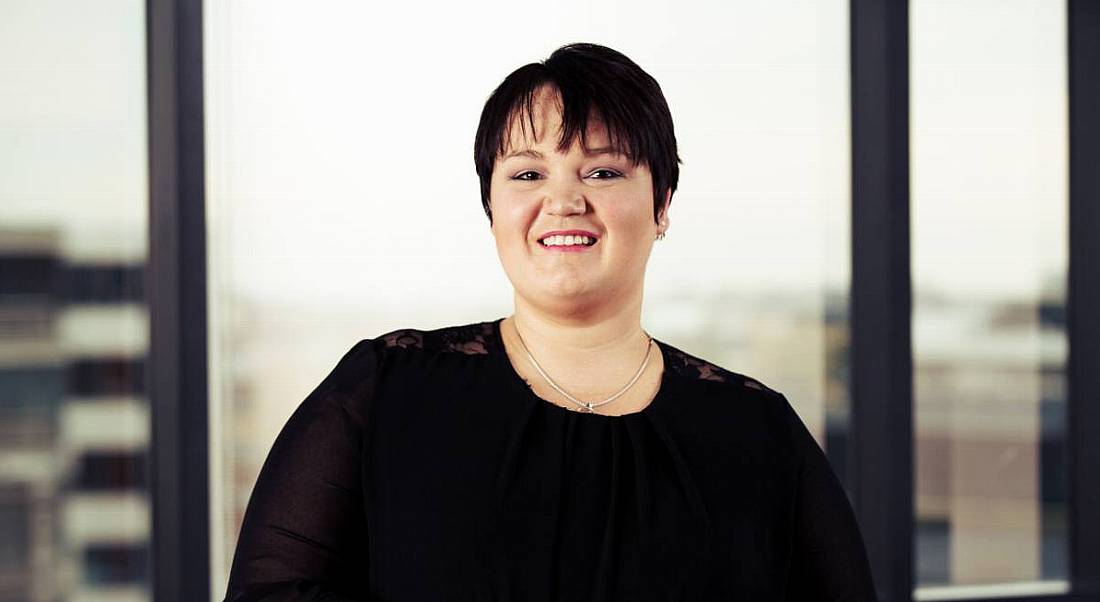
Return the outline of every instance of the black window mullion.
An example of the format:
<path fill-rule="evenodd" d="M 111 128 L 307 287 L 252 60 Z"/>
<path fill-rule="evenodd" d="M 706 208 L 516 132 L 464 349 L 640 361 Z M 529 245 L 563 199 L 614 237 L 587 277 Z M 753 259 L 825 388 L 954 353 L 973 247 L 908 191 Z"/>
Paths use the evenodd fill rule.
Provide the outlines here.
<path fill-rule="evenodd" d="M 1092 599 L 1100 600 L 1100 479 L 1096 478 L 1100 470 L 1100 3 L 1093 0 L 1068 0 L 1069 161 L 1069 265 L 1067 301 L 1068 359 L 1068 421 L 1070 476 L 1069 516 L 1070 542 L 1070 575 L 1073 591 L 1091 595 Z"/>
<path fill-rule="evenodd" d="M 149 253 L 147 289 L 150 318 L 149 394 L 152 412 L 152 429 L 150 481 L 153 505 L 152 556 L 153 599 L 162 602 L 205 600 L 211 598 L 209 540 L 206 276 L 205 247 L 202 46 L 202 0 L 146 0 L 149 150 Z"/>
<path fill-rule="evenodd" d="M 880 602 L 911 601 L 913 584 L 913 476 L 911 302 L 909 234 L 908 1 L 889 0 L 854 0 L 850 1 L 852 157 L 852 227 L 851 354 L 852 441 L 849 458 L 853 501 L 871 561 Z"/>

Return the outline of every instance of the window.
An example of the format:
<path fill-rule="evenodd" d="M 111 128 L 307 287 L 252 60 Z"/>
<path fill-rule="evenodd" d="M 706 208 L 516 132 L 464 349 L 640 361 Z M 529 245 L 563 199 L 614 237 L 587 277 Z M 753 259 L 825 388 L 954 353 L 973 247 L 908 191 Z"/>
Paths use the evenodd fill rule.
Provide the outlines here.
<path fill-rule="evenodd" d="M 553 6 L 555 15 L 585 14 L 586 19 L 547 20 L 535 29 L 517 24 L 514 11 L 479 10 L 478 25 L 458 27 L 471 7 L 439 4 L 433 19 L 423 20 L 416 5 L 387 5 L 383 22 L 373 5 L 314 6 L 205 2 L 207 226 L 209 239 L 212 453 L 215 587 L 222 586 L 253 481 L 276 434 L 292 410 L 355 341 L 401 327 L 425 328 L 495 319 L 511 313 L 512 290 L 499 264 L 471 160 L 472 137 L 485 98 L 507 73 L 525 63 L 542 59 L 568 40 L 596 40 L 627 53 L 660 82 L 670 103 L 684 164 L 670 210 L 671 229 L 653 250 L 647 274 L 643 324 L 654 336 L 741 373 L 751 374 L 786 394 L 820 442 L 843 452 L 847 431 L 847 339 L 849 138 L 847 2 L 831 0 L 808 7 L 800 2 L 675 5 L 668 1 L 640 11 L 575 1 Z M 407 76 L 417 72 L 463 75 L 439 79 Z M 388 57 L 397 46 L 408 49 L 397 63 Z M 291 29 L 299 43 L 285 43 Z"/>
<path fill-rule="evenodd" d="M 120 424 L 117 412 L 120 396 L 130 405 L 146 411 L 144 363 L 148 349 L 141 278 L 146 256 L 147 201 L 145 4 L 140 2 L 82 2 L 16 0 L 0 3 L 0 320 L 0 600 L 147 600 L 148 562 L 136 551 L 148 546 L 149 526 L 144 458 L 149 442 L 144 421 Z M 138 448 L 120 456 L 98 455 L 100 450 L 119 448 Z M 87 489 L 68 487 L 75 480 Z"/>
<path fill-rule="evenodd" d="M 918 586 L 990 586 L 960 591 L 998 593 L 996 586 L 1012 584 L 1012 591 L 1022 592 L 1021 583 L 1067 579 L 1066 396 L 1067 162 L 1067 72 L 1065 4 L 1030 0 L 947 2 L 914 0 L 910 11 L 913 316 L 913 334 Z M 917 594 L 946 595 L 949 590 L 930 588 Z M 1034 591 L 1051 591 L 1046 583 Z"/>
<path fill-rule="evenodd" d="M 112 303 L 129 302 L 140 302 L 143 297 L 143 265 L 82 265 L 68 266 L 61 279 L 65 287 L 64 297 L 71 302 L 93 303 L 100 302 Z"/>
<path fill-rule="evenodd" d="M 147 546 L 121 543 L 99 544 L 87 547 L 83 552 L 84 568 L 84 579 L 87 584 L 97 586 L 107 586 L 128 585 L 143 581 L 147 578 L 149 554 Z"/>
<path fill-rule="evenodd" d="M 26 551 L 30 546 L 30 535 L 31 509 L 26 488 L 17 486 L 5 485 L 0 490 L 0 532 L 4 533 L 4 537 L 0 539 L 0 574 L 5 577 L 0 583 L 6 581 L 6 576 L 26 570 L 29 560 Z"/>
<path fill-rule="evenodd" d="M 77 358 L 69 364 L 69 391 L 73 396 L 87 397 L 111 395 L 141 395 L 145 392 L 144 359 L 123 358 L 106 356 L 97 358 Z"/>
<path fill-rule="evenodd" d="M 85 491 L 104 491 L 146 487 L 147 462 L 145 451 L 96 451 L 87 451 L 79 457 L 75 471 L 74 486 Z"/>

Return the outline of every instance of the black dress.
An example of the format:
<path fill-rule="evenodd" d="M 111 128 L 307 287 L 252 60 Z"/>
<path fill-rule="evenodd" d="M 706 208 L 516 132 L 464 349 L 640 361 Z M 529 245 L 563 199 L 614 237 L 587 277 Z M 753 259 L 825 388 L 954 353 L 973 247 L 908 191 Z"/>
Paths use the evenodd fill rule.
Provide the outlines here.
<path fill-rule="evenodd" d="M 501 343 L 498 320 L 428 331 L 401 330 L 357 343 L 287 421 L 267 457 L 247 507 L 229 578 L 226 600 L 523 601 L 874 600 L 868 561 L 849 503 L 822 452 L 781 393 L 656 340 L 666 364 L 657 396 L 640 412 L 614 417 L 568 410 L 536 396 L 512 366 Z"/>

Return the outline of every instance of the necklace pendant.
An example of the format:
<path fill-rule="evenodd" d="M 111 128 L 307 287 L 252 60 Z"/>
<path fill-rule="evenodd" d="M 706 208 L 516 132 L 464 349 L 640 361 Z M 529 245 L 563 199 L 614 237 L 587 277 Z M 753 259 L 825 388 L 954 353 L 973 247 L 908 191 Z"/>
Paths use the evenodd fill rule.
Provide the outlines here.
<path fill-rule="evenodd" d="M 593 413 L 593 407 L 591 403 L 584 403 L 585 407 L 588 413 Z"/>

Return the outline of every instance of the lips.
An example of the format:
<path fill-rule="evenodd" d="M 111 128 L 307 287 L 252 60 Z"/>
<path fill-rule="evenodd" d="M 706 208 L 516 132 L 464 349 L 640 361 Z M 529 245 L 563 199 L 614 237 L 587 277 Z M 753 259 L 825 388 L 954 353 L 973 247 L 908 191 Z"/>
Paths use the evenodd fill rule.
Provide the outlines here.
<path fill-rule="evenodd" d="M 547 232 L 537 240 L 540 247 L 553 254 L 564 253 L 582 253 L 588 251 L 600 241 L 592 232 L 583 230 L 560 230 Z"/>
<path fill-rule="evenodd" d="M 593 239 L 598 239 L 599 237 L 593 232 L 585 230 L 572 229 L 570 230 L 554 230 L 545 232 L 540 235 L 537 240 L 541 241 L 549 236 L 561 235 L 562 236 L 586 236 Z"/>

